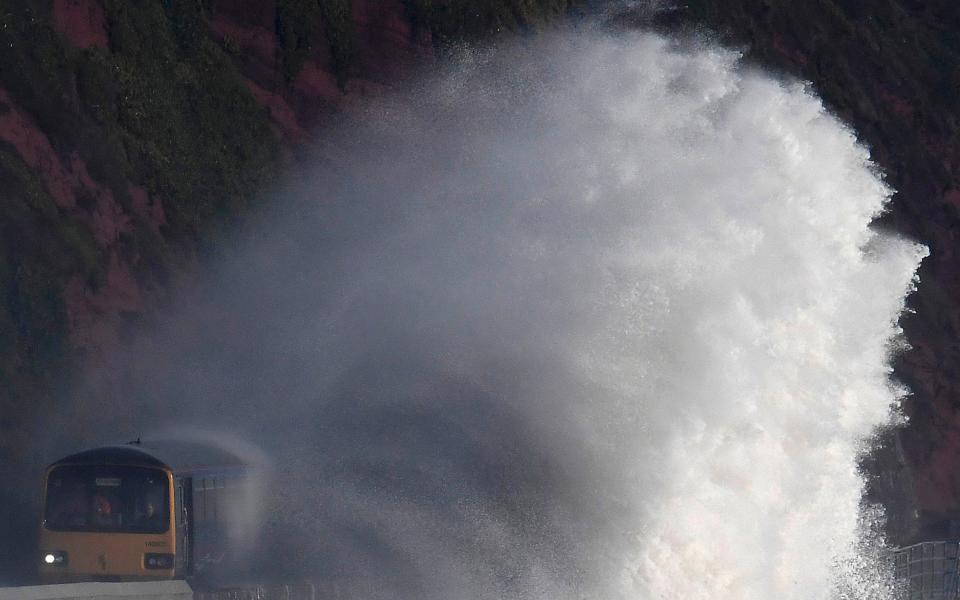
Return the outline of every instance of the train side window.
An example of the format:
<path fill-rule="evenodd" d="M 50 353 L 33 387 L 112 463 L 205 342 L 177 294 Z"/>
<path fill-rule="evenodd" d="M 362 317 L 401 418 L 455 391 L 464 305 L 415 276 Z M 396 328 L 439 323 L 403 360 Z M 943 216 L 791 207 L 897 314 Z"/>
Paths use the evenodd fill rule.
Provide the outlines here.
<path fill-rule="evenodd" d="M 199 522 L 203 522 L 209 519 L 207 488 L 207 478 L 197 478 L 197 494 L 196 503 L 197 513 L 194 518 Z"/>
<path fill-rule="evenodd" d="M 212 509 L 212 514 L 211 519 L 216 522 L 219 521 L 219 500 L 220 502 L 219 494 L 217 490 L 217 478 L 211 478 L 210 483 L 210 488 L 208 492 L 211 494 L 210 505 Z"/>
<path fill-rule="evenodd" d="M 224 521 L 228 512 L 228 497 L 239 482 L 221 475 L 217 475 L 195 479 L 194 494 L 194 507 L 195 513 L 194 518 L 196 522 L 215 522 Z"/>
<path fill-rule="evenodd" d="M 215 481 L 212 477 L 207 480 L 207 519 L 215 523 L 218 519 L 218 508 L 217 503 L 218 499 L 215 488 Z"/>
<path fill-rule="evenodd" d="M 204 507 L 205 497 L 203 487 L 203 482 L 202 478 L 194 478 L 194 521 L 198 523 L 205 521 L 205 512 Z"/>

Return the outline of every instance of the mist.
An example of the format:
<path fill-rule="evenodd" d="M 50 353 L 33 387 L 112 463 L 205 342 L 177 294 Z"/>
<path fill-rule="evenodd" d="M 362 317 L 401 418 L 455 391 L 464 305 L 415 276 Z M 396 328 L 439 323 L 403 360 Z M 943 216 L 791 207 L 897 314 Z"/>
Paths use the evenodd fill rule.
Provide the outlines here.
<path fill-rule="evenodd" d="M 584 27 L 463 53 L 408 90 L 365 104 L 322 133 L 310 173 L 287 182 L 209 276 L 129 347 L 104 359 L 96 381 L 48 431 L 84 431 L 84 442 L 123 441 L 105 415 L 120 413 L 143 435 L 183 428 L 228 432 L 269 454 L 275 471 L 263 514 L 265 552 L 251 576 L 331 581 L 359 598 L 779 598 L 884 597 L 885 588 L 868 555 L 883 543 L 874 530 L 883 516 L 863 504 L 857 460 L 875 429 L 889 423 L 903 390 L 890 381 L 890 356 L 900 342 L 896 323 L 925 248 L 870 227 L 892 194 L 851 132 L 802 84 L 778 80 L 742 64 L 738 53 L 703 43 Z"/>

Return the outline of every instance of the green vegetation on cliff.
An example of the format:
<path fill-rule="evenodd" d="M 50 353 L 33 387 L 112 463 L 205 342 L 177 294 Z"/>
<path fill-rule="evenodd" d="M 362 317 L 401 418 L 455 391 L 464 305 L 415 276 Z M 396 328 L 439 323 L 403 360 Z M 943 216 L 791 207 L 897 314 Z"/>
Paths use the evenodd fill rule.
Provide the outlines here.
<path fill-rule="evenodd" d="M 473 0 L 402 0 L 415 30 L 428 30 L 437 47 L 464 41 L 476 41 L 492 34 L 508 31 L 529 31 L 566 14 L 583 0 L 495 0 L 488 2 L 477 2 Z M 282 71 L 287 81 L 293 81 L 303 66 L 315 44 L 323 42 L 327 44 L 333 60 L 333 69 L 339 84 L 343 86 L 349 74 L 352 59 L 356 50 L 351 0 L 277 0 L 276 15 L 276 30 L 281 52 Z M 322 24 L 322 30 L 316 26 L 318 22 Z"/>
<path fill-rule="evenodd" d="M 478 2 L 471 0 L 404 0 L 412 17 L 415 26 L 429 29 L 436 44 L 478 39 L 493 32 L 510 31 L 528 31 L 565 14 L 583 0 L 492 0 L 488 2 Z"/>
<path fill-rule="evenodd" d="M 326 41 L 333 59 L 333 68 L 341 87 L 345 82 L 353 51 L 353 26 L 350 0 L 278 0 L 276 10 L 276 31 L 281 53 L 282 71 L 287 81 L 294 81 L 314 47 L 321 39 Z M 323 27 L 322 31 L 317 27 L 318 23 L 322 23 Z"/>
<path fill-rule="evenodd" d="M 19 420 L 36 400 L 50 395 L 52 382 L 49 374 L 63 372 L 68 354 L 65 342 L 66 318 L 62 296 L 64 281 L 77 274 L 94 281 L 101 276 L 102 257 L 88 228 L 74 219 L 61 216 L 39 181 L 10 146 L 0 143 L 0 239 L 0 288 L 3 292 L 0 308 L 0 397 L 3 409 L 0 413 L 0 452 L 4 457 L 17 456 Z"/>
<path fill-rule="evenodd" d="M 203 239 L 211 226 L 218 226 L 243 215 L 278 170 L 279 144 L 271 132 L 267 112 L 257 104 L 243 84 L 241 77 L 224 51 L 208 37 L 196 2 L 179 1 L 165 11 L 159 3 L 136 5 L 117 0 L 105 0 L 111 53 L 95 50 L 81 54 L 81 64 L 99 72 L 98 77 L 106 82 L 112 73 L 116 88 L 115 111 L 104 124 L 104 129 L 122 139 L 129 180 L 144 183 L 151 194 L 162 197 L 173 232 Z M 96 97 L 83 99 L 90 109 L 100 104 Z"/>
<path fill-rule="evenodd" d="M 30 117 L 66 165 L 74 151 L 99 185 L 109 189 L 127 214 L 133 215 L 128 185 L 142 185 L 152 197 L 163 202 L 167 223 L 160 237 L 148 223 L 135 222 L 131 231 L 122 234 L 114 249 L 138 267 L 137 275 L 147 287 L 163 286 L 168 272 L 197 248 L 210 244 L 248 211 L 262 189 L 278 175 L 281 146 L 271 130 L 268 112 L 254 101 L 228 56 L 209 38 L 196 2 L 137 3 L 103 0 L 110 48 L 74 49 L 53 29 L 49 12 L 33 3 L 0 0 L 0 87 L 8 92 L 17 109 Z M 94 238 L 91 212 L 96 208 L 82 190 L 77 189 L 78 209 L 58 209 L 37 172 L 30 170 L 14 147 L 3 142 L 0 146 L 0 217 L 4 244 L 0 245 L 0 416 L 0 439 L 14 447 L 25 418 L 53 400 L 53 385 L 67 374 L 72 363 L 64 295 L 67 281 L 78 275 L 94 291 L 103 283 L 107 252 Z"/>
<path fill-rule="evenodd" d="M 82 355 L 72 346 L 66 294 L 68 282 L 79 281 L 91 295 L 106 290 L 109 256 L 115 252 L 132 270 L 140 287 L 156 296 L 192 257 L 218 251 L 219 241 L 236 228 L 281 173 L 286 163 L 282 141 L 277 138 L 268 109 L 257 103 L 239 70 L 242 59 L 235 44 L 215 42 L 208 29 L 208 19 L 225 0 L 96 1 L 105 18 L 106 47 L 75 48 L 54 28 L 50 2 L 0 1 L 0 89 L 9 95 L 11 107 L 0 101 L 0 118 L 12 110 L 35 124 L 34 138 L 48 140 L 52 151 L 37 164 L 8 141 L 18 141 L 14 131 L 0 138 L 0 476 L 25 478 L 33 422 L 54 409 Z M 357 37 L 351 0 L 274 0 L 279 68 L 289 86 L 319 43 L 328 46 L 340 87 L 354 76 Z M 429 31 L 438 48 L 465 38 L 472 41 L 501 30 L 528 31 L 566 12 L 576 0 L 497 0 L 493 2 L 403 0 L 416 31 Z M 74 158 L 87 169 L 97 191 L 84 184 L 74 190 L 77 207 L 58 206 L 49 190 L 49 161 L 60 162 L 70 185 L 78 181 Z M 131 224 L 120 227 L 118 240 L 97 233 L 98 194 L 107 190 Z M 29 570 L 30 552 L 3 555 L 9 545 L 0 544 L 0 575 L 8 581 Z M 165 224 L 144 214 L 129 186 L 143 187 L 153 202 L 162 202 Z M 31 534 L 0 511 L 0 539 L 19 539 Z M 26 502 L 18 491 L 0 492 L 0 509 Z M 122 315 L 135 324 L 139 314 Z"/>
<path fill-rule="evenodd" d="M 231 224 L 248 212 L 261 190 L 279 175 L 280 143 L 271 132 L 268 112 L 252 98 L 228 53 L 209 37 L 204 19 L 211 3 L 191 0 L 139 3 L 102 0 L 109 48 L 74 49 L 53 28 L 49 7 L 9 0 L 0 1 L 0 84 L 20 110 L 26 112 L 62 157 L 76 151 L 97 183 L 109 189 L 123 208 L 130 213 L 129 184 L 140 185 L 163 203 L 168 223 L 161 238 L 142 222 L 122 236 L 120 248 L 140 265 L 139 276 L 153 278 L 161 287 L 175 257 L 215 242 Z M 0 144 L 0 177 L 4 182 L 3 226 L 19 228 L 17 235 L 6 235 L 0 254 L 0 274 L 5 292 L 0 308 L 0 369 L 5 381 L 3 394 L 22 393 L 27 372 L 40 380 L 52 356 L 65 356 L 67 331 L 62 292 L 69 277 L 79 275 L 96 290 L 104 274 L 105 253 L 95 240 L 88 222 L 54 205 L 38 175 L 27 167 L 12 146 Z M 500 0 L 493 2 L 407 0 L 406 5 L 415 26 L 428 28 L 438 45 L 504 30 L 526 30 L 565 13 L 575 0 Z M 277 0 L 276 23 L 282 70 L 289 82 L 297 75 L 315 43 L 329 43 L 337 76 L 343 85 L 355 48 L 351 0 Z"/>

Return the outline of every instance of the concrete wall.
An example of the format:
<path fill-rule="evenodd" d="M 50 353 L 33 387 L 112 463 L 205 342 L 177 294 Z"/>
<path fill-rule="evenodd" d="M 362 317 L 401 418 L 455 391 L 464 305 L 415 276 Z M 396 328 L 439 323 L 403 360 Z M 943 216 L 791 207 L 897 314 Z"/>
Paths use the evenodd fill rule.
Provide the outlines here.
<path fill-rule="evenodd" d="M 133 582 L 113 583 L 97 582 L 18 587 L 0 588 L 0 600 L 152 600 L 193 600 L 193 591 L 185 581 L 159 581 L 157 582 Z"/>

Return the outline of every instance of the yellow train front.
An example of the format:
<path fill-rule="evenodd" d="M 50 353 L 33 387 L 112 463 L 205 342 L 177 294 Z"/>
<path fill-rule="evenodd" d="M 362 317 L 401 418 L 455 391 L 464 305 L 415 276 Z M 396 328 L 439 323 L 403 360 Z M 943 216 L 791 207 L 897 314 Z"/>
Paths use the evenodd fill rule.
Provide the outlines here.
<path fill-rule="evenodd" d="M 247 468 L 238 458 L 213 448 L 192 444 L 166 442 L 147 445 L 138 443 L 93 449 L 60 459 L 49 467 L 46 472 L 43 517 L 40 530 L 38 568 L 40 579 L 46 583 L 82 581 L 120 581 L 189 578 L 223 565 L 229 555 L 231 521 L 245 516 L 241 505 L 249 500 L 243 483 L 247 478 Z"/>

